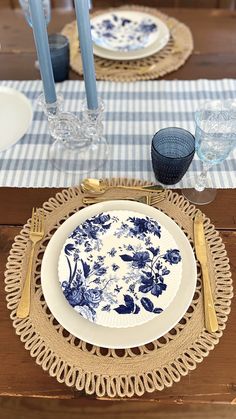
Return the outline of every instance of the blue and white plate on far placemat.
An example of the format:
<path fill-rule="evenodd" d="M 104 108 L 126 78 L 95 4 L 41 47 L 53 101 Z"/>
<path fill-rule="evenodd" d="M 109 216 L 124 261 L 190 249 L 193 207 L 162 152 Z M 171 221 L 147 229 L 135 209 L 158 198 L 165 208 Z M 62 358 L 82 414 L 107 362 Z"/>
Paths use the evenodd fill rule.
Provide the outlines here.
<path fill-rule="evenodd" d="M 155 16 L 146 13 L 135 11 L 119 11 L 115 10 L 110 12 L 100 14 L 91 19 L 91 29 L 94 46 L 94 54 L 104 58 L 117 60 L 140 59 L 153 54 L 157 52 L 161 49 L 168 43 L 170 34 L 168 28 L 164 22 Z"/>
<path fill-rule="evenodd" d="M 197 277 L 195 257 L 191 246 L 185 234 L 171 218 L 154 208 L 144 204 L 123 200 L 103 202 L 84 208 L 67 219 L 53 235 L 45 251 L 42 262 L 41 277 L 43 293 L 49 309 L 60 324 L 75 336 L 91 344 L 109 348 L 126 348 L 145 344 L 163 335 L 178 323 L 188 308 L 194 295 Z"/>
<path fill-rule="evenodd" d="M 93 42 L 99 46 L 109 50 L 127 52 L 141 49 L 149 46 L 158 38 L 158 27 L 159 19 L 145 13 L 133 11 L 113 11 L 115 12 L 103 13 L 91 19 L 91 29 Z"/>
<path fill-rule="evenodd" d="M 181 252 L 172 236 L 158 221 L 140 212 L 114 209 L 97 214 L 87 219 L 73 230 L 64 244 L 59 261 L 59 280 L 65 297 L 74 309 L 88 320 L 107 327 L 129 327 L 139 325 L 151 320 L 165 310 L 171 302 L 176 294 L 181 280 L 182 260 Z"/>

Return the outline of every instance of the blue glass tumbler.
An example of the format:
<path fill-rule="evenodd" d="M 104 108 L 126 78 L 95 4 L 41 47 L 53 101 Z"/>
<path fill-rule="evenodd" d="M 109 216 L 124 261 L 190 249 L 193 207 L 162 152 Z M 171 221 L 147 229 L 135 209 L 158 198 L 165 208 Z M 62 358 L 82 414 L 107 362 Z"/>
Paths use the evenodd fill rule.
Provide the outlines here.
<path fill-rule="evenodd" d="M 68 79 L 69 73 L 69 62 L 70 60 L 69 41 L 67 37 L 61 34 L 52 34 L 48 36 L 49 42 L 50 52 L 53 70 L 54 78 L 55 82 L 61 82 Z"/>
<path fill-rule="evenodd" d="M 192 134 L 184 129 L 176 127 L 170 127 L 159 130 L 154 136 L 152 140 L 151 152 L 152 164 L 155 176 L 159 183 L 165 185 L 173 185 L 179 182 L 185 174 L 194 156 L 195 150 L 195 139 Z"/>

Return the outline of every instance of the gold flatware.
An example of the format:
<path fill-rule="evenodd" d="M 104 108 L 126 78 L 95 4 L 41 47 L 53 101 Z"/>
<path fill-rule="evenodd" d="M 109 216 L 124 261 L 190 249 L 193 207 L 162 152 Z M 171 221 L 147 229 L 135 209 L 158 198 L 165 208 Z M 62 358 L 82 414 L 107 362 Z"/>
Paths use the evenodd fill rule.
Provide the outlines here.
<path fill-rule="evenodd" d="M 86 178 L 88 179 L 84 179 L 81 183 L 81 189 L 85 192 L 89 192 L 95 194 L 102 194 L 106 192 L 107 190 L 112 189 L 121 189 L 141 191 L 150 192 L 160 192 L 164 191 L 162 187 L 158 185 L 136 186 L 122 186 L 124 185 L 110 186 L 104 179 Z"/>
<path fill-rule="evenodd" d="M 205 318 L 205 326 L 208 332 L 214 332 L 218 330 L 218 323 L 216 314 L 214 304 L 210 282 L 208 267 L 207 246 L 204 232 L 203 219 L 202 213 L 199 211 L 196 215 L 194 221 L 194 241 L 196 253 L 197 258 L 200 263 L 202 271 L 203 285 L 204 306 Z"/>
<path fill-rule="evenodd" d="M 109 200 L 127 200 L 139 202 L 144 203 L 150 205 L 154 205 L 159 202 L 160 202 L 165 199 L 165 192 L 161 193 L 163 194 L 159 194 L 155 195 L 156 194 L 147 195 L 135 198 L 127 197 L 112 198 L 94 197 L 88 196 L 90 197 L 84 197 L 82 200 L 83 204 L 88 205 L 103 202 L 105 202 Z"/>
<path fill-rule="evenodd" d="M 28 265 L 28 268 L 22 292 L 21 297 L 17 310 L 17 318 L 24 318 L 29 315 L 30 307 L 30 298 L 32 267 L 35 248 L 36 243 L 42 240 L 44 233 L 44 216 L 43 209 L 41 213 L 37 208 L 35 211 L 34 207 L 32 211 L 31 225 L 29 237 L 32 243 Z"/>
<path fill-rule="evenodd" d="M 91 197 L 86 197 L 82 199 L 83 204 L 88 205 L 94 204 L 96 203 L 105 202 L 111 200 L 127 200 L 134 201 L 147 204 L 147 196 L 141 196 L 143 197 L 133 198 L 128 197 L 116 198 L 109 198 Z"/>
<path fill-rule="evenodd" d="M 166 198 L 166 190 L 163 190 L 163 192 L 159 192 L 158 194 L 153 194 L 155 193 L 148 195 L 148 203 L 147 201 L 148 205 L 156 206 L 154 205 L 162 201 Z"/>

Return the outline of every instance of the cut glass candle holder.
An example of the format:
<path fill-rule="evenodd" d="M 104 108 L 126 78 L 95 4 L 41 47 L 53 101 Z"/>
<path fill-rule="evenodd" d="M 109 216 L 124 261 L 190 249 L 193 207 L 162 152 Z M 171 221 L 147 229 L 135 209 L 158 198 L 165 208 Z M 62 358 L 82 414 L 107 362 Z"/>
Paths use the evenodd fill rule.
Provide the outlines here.
<path fill-rule="evenodd" d="M 39 103 L 47 118 L 49 125 L 49 130 L 52 137 L 55 141 L 50 147 L 49 152 L 49 158 L 53 166 L 58 170 L 69 173 L 91 173 L 104 165 L 108 157 L 108 145 L 103 133 L 103 123 L 104 105 L 102 101 L 99 101 L 99 107 L 94 110 L 87 109 L 85 101 L 83 105 L 80 119 L 72 113 L 63 111 L 63 98 L 58 94 L 57 102 L 52 104 L 46 104 L 43 95 L 40 96 Z"/>

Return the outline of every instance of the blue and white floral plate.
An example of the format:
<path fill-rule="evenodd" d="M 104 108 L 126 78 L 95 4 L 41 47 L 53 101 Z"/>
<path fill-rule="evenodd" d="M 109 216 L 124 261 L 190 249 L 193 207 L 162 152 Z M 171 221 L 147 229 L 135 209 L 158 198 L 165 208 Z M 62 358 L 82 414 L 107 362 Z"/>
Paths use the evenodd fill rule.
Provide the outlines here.
<path fill-rule="evenodd" d="M 164 311 L 174 298 L 180 285 L 182 269 L 182 256 L 174 239 L 167 229 L 156 220 L 142 213 L 128 210 L 111 210 L 94 215 L 87 219 L 73 230 L 65 242 L 60 255 L 58 271 L 60 282 L 64 296 L 72 307 L 85 318 L 102 326 L 123 328 L 140 325 L 152 319 Z"/>
<path fill-rule="evenodd" d="M 145 13 L 133 11 L 115 11 L 110 13 L 105 13 L 95 17 L 91 20 L 92 28 L 92 34 L 94 45 L 94 54 L 102 58 L 114 60 L 124 60 L 141 59 L 154 54 L 162 49 L 168 42 L 170 37 L 170 33 L 166 24 L 158 18 Z"/>
<path fill-rule="evenodd" d="M 183 232 L 172 219 L 156 209 L 144 204 L 128 201 L 110 201 L 90 206 L 76 213 L 68 219 L 60 226 L 51 239 L 45 251 L 42 263 L 41 277 L 43 293 L 48 306 L 54 316 L 61 325 L 75 336 L 91 344 L 111 348 L 127 348 L 145 344 L 163 335 L 173 327 L 182 317 L 190 305 L 195 290 L 197 274 L 195 258 L 190 243 Z M 133 313 L 138 310 L 135 303 L 145 315 L 154 316 L 143 323 L 129 327 L 105 327 L 87 319 L 78 313 L 66 299 L 59 282 L 58 273 L 58 263 L 62 249 L 68 237 L 78 226 L 82 227 L 87 220 L 98 217 L 100 213 L 111 214 L 119 211 L 142 214 L 142 216 L 154 220 L 154 224 L 159 225 L 173 240 L 170 247 L 164 248 L 164 254 L 162 259 L 163 269 L 171 267 L 177 268 L 182 267 L 179 272 L 180 278 L 174 297 L 163 311 L 154 309 L 162 308 L 156 302 L 159 298 L 154 294 L 158 294 L 158 288 L 154 283 L 153 279 L 144 273 L 139 286 L 143 288 L 137 290 L 137 301 L 132 291 L 133 286 L 128 294 L 134 302 L 128 297 L 121 297 L 121 305 L 118 300 L 117 306 L 122 305 L 121 309 L 133 311 L 132 316 L 137 316 Z M 149 263 L 148 258 L 159 257 L 150 250 L 140 250 L 140 255 L 130 249 L 123 253 L 123 262 L 139 272 L 140 269 L 149 272 L 143 265 Z M 94 291 L 87 294 L 85 300 L 100 305 L 100 292 Z M 163 281 L 159 279 L 159 284 L 165 284 L 169 275 L 163 275 Z M 84 272 L 88 273 L 88 268 L 85 264 L 81 275 L 83 276 Z M 126 247 L 129 246 L 130 237 L 126 237 Z M 120 269 L 110 268 L 115 275 Z M 94 279 L 101 277 L 101 271 Z M 109 224 L 104 217 L 104 225 Z M 162 293 L 167 295 L 168 288 Z M 67 252 L 71 252 L 72 248 L 67 248 Z M 167 252 L 175 249 L 179 252 Z M 117 291 L 121 287 L 118 283 Z M 143 304 L 140 299 L 144 297 Z M 125 243 L 122 239 L 122 247 Z M 122 289 L 118 294 L 122 295 Z M 128 317 L 131 313 L 125 313 Z M 98 270 L 103 268 L 97 266 Z M 150 311 L 144 308 L 149 307 Z M 116 253 L 113 257 L 118 257 Z M 126 289 L 129 284 L 125 284 Z M 134 289 L 138 287 L 134 284 Z M 110 312 L 105 310 L 110 316 Z"/>
<path fill-rule="evenodd" d="M 146 13 L 134 11 L 114 11 L 112 12 L 108 12 L 98 15 L 91 19 L 91 30 L 93 42 L 98 46 L 113 51 L 127 52 L 136 51 L 149 46 L 158 39 L 159 19 Z"/>

